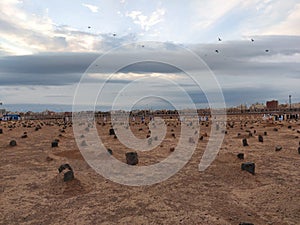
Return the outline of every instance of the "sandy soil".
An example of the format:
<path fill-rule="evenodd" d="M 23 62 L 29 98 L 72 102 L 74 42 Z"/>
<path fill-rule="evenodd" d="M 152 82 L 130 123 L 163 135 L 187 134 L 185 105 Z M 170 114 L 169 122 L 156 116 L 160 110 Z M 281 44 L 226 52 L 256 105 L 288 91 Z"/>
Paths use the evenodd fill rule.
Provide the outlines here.
<path fill-rule="evenodd" d="M 205 137 L 199 141 L 197 148 L 191 159 L 183 169 L 166 181 L 149 186 L 131 187 L 115 183 L 99 175 L 84 161 L 74 139 L 71 124 L 65 128 L 61 121 L 37 121 L 1 122 L 0 127 L 4 130 L 0 137 L 0 189 L 1 201 L 0 224 L 202 224 L 215 225 L 238 224 L 242 222 L 251 222 L 256 225 L 292 225 L 300 224 L 300 156 L 298 152 L 300 131 L 300 122 L 266 123 L 252 116 L 229 116 L 229 122 L 234 121 L 233 128 L 227 126 L 227 132 L 221 149 L 216 159 L 205 172 L 198 172 L 198 166 L 209 137 Z M 180 132 L 180 124 L 173 120 L 167 120 L 168 135 L 161 145 L 152 151 L 139 153 L 139 165 L 150 165 L 170 155 L 170 147 L 176 145 Z M 97 127 L 106 146 L 112 149 L 115 157 L 124 162 L 127 149 L 116 139 L 109 135 L 110 123 L 103 126 L 100 122 Z M 58 173 L 58 167 L 64 163 L 68 163 L 74 168 L 75 180 L 63 182 L 63 175 Z M 130 127 L 136 136 L 147 138 L 148 126 L 137 122 Z M 241 170 L 241 162 L 253 161 L 256 165 L 256 175 Z M 200 130 L 201 135 L 210 133 L 210 126 L 203 123 Z M 59 147 L 51 148 L 51 142 L 55 139 L 59 139 Z M 241 160 L 237 158 L 237 153 L 245 153 L 245 159 Z M 246 137 L 250 146 L 243 147 L 242 141 Z M 9 146 L 9 142 L 14 139 L 17 143 L 16 147 Z M 275 145 L 282 145 L 282 151 L 275 151 Z M 264 143 L 258 141 L 258 134 L 263 135 Z M 26 131 L 28 138 L 20 138 Z M 35 130 L 37 124 L 41 124 L 41 129 Z M 274 131 L 275 126 L 279 131 Z M 175 138 L 170 134 L 175 133 Z"/>

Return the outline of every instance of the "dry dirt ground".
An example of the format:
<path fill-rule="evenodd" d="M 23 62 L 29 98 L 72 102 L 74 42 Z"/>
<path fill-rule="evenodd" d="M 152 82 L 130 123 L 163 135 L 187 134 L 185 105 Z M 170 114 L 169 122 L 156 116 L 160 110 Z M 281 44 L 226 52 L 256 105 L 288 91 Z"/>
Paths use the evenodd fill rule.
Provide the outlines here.
<path fill-rule="evenodd" d="M 247 116 L 229 116 L 229 123 L 233 127 L 221 128 L 227 131 L 220 151 L 216 159 L 205 172 L 198 172 L 198 165 L 209 138 L 210 125 L 205 123 L 201 124 L 199 134 L 205 138 L 200 140 L 192 157 L 185 167 L 166 181 L 149 186 L 132 187 L 115 183 L 99 175 L 85 162 L 75 142 L 71 125 L 64 127 L 62 121 L 35 121 L 1 122 L 0 127 L 4 132 L 0 135 L 0 191 L 1 201 L 0 224 L 196 224 L 215 225 L 238 224 L 242 222 L 251 222 L 256 225 L 292 225 L 300 224 L 300 156 L 298 152 L 300 131 L 300 122 L 294 121 L 277 123 L 261 121 L 261 117 Z M 168 133 L 160 146 L 149 152 L 139 152 L 139 165 L 146 165 L 155 163 L 170 155 L 170 147 L 175 146 L 180 135 L 180 122 L 169 118 L 166 122 Z M 113 149 L 113 156 L 124 162 L 127 149 L 115 138 L 109 135 L 110 123 L 103 124 L 99 122 L 97 128 L 106 147 Z M 75 180 L 63 182 L 63 175 L 58 173 L 58 166 L 68 162 L 74 170 Z M 131 124 L 131 129 L 136 136 L 146 138 L 149 131 L 145 124 L 137 122 Z M 256 175 L 241 170 L 241 163 L 249 161 L 256 164 Z M 59 147 L 51 148 L 51 142 L 55 139 L 59 139 Z M 245 159 L 241 160 L 237 158 L 237 153 L 245 153 Z M 242 138 L 247 138 L 249 146 L 243 147 Z M 17 143 L 16 147 L 9 146 L 9 142 L 14 139 Z M 275 151 L 275 145 L 282 145 L 282 151 Z M 258 142 L 258 135 L 263 135 L 264 143 Z M 26 131 L 28 138 L 20 138 Z M 39 123 L 42 129 L 34 130 Z"/>

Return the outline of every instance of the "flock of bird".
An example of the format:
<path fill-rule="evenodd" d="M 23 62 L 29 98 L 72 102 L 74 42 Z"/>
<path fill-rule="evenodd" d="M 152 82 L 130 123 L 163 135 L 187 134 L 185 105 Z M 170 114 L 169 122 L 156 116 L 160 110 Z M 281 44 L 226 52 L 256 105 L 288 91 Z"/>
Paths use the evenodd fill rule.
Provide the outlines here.
<path fill-rule="evenodd" d="M 218 41 L 221 42 L 223 40 L 219 37 L 218 36 Z M 219 50 L 217 49 L 214 51 L 217 53 L 219 53 Z M 254 39 L 253 38 L 249 39 L 252 41 L 250 42 L 254 42 Z M 269 52 L 268 48 L 267 50 L 266 48 L 265 52 Z"/>
<path fill-rule="evenodd" d="M 220 42 L 223 40 L 219 37 L 218 36 L 218 41 Z M 221 52 L 217 49 L 214 51 L 217 53 Z M 112 36 L 114 36 L 114 37 L 118 35 L 115 33 L 113 33 Z M 254 39 L 253 38 L 249 39 L 252 41 L 250 42 L 254 42 Z M 268 48 L 267 50 L 266 48 L 265 52 L 269 52 Z M 91 29 L 91 26 L 88 26 L 88 29 Z M 140 46 L 143 48 L 146 46 L 142 45 Z"/>

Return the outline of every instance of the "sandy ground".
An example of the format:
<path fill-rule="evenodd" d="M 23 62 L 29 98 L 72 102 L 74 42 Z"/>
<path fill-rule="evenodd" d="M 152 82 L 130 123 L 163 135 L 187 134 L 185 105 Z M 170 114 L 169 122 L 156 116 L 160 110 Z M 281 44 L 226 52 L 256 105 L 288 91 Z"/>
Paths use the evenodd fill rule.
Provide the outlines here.
<path fill-rule="evenodd" d="M 209 137 L 205 137 L 199 141 L 197 148 L 191 159 L 182 170 L 167 180 L 150 186 L 131 187 L 112 182 L 97 174 L 84 160 L 79 151 L 73 136 L 73 129 L 69 124 L 64 130 L 62 121 L 37 121 L 1 122 L 0 126 L 3 130 L 0 139 L 1 156 L 0 161 L 0 189 L 1 201 L 0 224 L 200 224 L 215 225 L 238 224 L 242 222 L 251 222 L 256 225 L 293 225 L 300 224 L 300 156 L 298 152 L 300 131 L 300 122 L 266 123 L 252 116 L 229 116 L 229 122 L 234 121 L 233 129 L 228 126 L 222 147 L 216 159 L 206 171 L 198 172 L 198 166 Z M 170 147 L 176 145 L 180 132 L 180 124 L 173 120 L 167 122 L 168 133 L 161 145 L 152 151 L 139 153 L 139 165 L 150 165 L 170 155 Z M 112 149 L 115 157 L 124 162 L 127 149 L 116 139 L 109 135 L 110 123 L 103 126 L 100 122 L 97 127 L 105 146 Z M 73 168 L 76 179 L 63 183 L 63 175 L 58 173 L 58 167 L 64 163 L 69 163 Z M 136 122 L 130 127 L 136 136 L 146 138 L 149 131 L 147 125 Z M 256 163 L 256 175 L 241 170 L 241 163 L 249 161 Z M 203 135 L 210 132 L 210 126 L 203 123 L 199 132 Z M 59 139 L 59 147 L 51 148 L 51 142 L 55 139 Z M 237 153 L 245 153 L 245 159 L 241 160 L 236 157 Z M 242 141 L 246 137 L 250 146 L 243 147 Z M 282 145 L 282 151 L 275 151 L 275 145 Z M 9 146 L 9 142 L 14 139 L 18 146 Z M 258 134 L 263 135 L 264 143 L 258 141 Z M 36 125 L 41 123 L 41 129 L 35 130 Z M 28 138 L 20 138 L 26 131 Z M 279 131 L 274 131 L 275 126 Z M 250 131 L 254 136 L 249 136 Z M 175 138 L 170 134 L 175 133 Z"/>

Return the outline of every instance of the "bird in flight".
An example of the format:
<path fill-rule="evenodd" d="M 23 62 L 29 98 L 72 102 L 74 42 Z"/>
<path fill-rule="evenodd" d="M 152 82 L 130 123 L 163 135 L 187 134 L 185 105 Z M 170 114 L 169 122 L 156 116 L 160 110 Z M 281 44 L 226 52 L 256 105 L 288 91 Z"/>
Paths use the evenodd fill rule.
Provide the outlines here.
<path fill-rule="evenodd" d="M 219 53 L 219 51 L 217 50 L 214 51 L 217 53 Z"/>
<path fill-rule="evenodd" d="M 218 41 L 222 41 L 223 40 L 219 37 L 218 36 Z"/>

